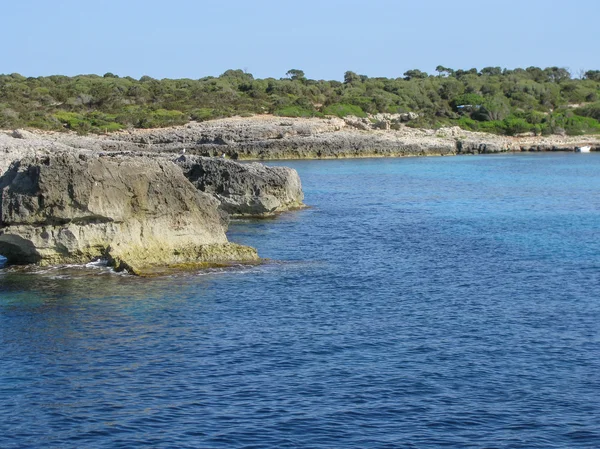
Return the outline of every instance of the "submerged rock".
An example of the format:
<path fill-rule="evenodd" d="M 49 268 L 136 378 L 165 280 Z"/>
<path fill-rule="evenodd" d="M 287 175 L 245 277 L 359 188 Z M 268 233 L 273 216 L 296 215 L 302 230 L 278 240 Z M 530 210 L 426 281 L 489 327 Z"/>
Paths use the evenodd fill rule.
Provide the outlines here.
<path fill-rule="evenodd" d="M 255 249 L 228 243 L 218 209 L 218 202 L 209 195 L 198 191 L 183 175 L 180 169 L 169 161 L 139 157 L 95 157 L 65 152 L 55 154 L 26 157 L 13 163 L 0 180 L 2 199 L 0 210 L 0 253 L 8 258 L 9 263 L 18 264 L 36 263 L 42 265 L 70 263 L 85 263 L 100 257 L 106 258 L 118 269 L 127 269 L 139 275 L 159 267 L 180 266 L 190 268 L 237 262 L 259 261 Z"/>
<path fill-rule="evenodd" d="M 182 156 L 174 160 L 182 169 L 185 176 L 199 190 L 215 197 L 220 203 L 220 208 L 232 216 L 268 216 L 281 211 L 302 207 L 304 198 L 300 179 L 296 170 L 285 167 L 269 167 L 259 163 L 240 163 L 222 158 L 211 158 L 192 156 Z"/>

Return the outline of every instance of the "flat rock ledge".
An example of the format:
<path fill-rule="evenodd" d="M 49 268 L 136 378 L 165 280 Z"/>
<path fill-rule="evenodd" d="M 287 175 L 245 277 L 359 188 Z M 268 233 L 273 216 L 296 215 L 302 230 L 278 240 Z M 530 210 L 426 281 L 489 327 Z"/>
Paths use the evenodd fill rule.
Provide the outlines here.
<path fill-rule="evenodd" d="M 126 269 L 133 274 L 151 274 L 163 268 L 180 268 L 191 269 L 242 263 L 256 263 L 260 261 L 256 251 L 252 248 L 228 242 L 225 234 L 226 228 L 218 209 L 219 203 L 215 198 L 196 189 L 184 176 L 181 169 L 171 162 L 160 158 L 93 156 L 83 153 L 58 151 L 48 154 L 34 154 L 15 161 L 0 179 L 0 190 L 2 197 L 0 208 L 0 253 L 8 258 L 10 264 L 37 264 L 41 266 L 87 262 L 104 257 L 118 270 Z"/>
<path fill-rule="evenodd" d="M 80 136 L 72 132 L 51 132 L 36 130 L 16 130 L 0 131 L 0 173 L 6 169 L 11 160 L 41 149 L 53 151 L 62 149 L 83 150 L 93 152 L 121 152 L 165 154 L 182 154 L 213 157 L 225 157 L 236 160 L 317 159 L 445 155 L 535 151 L 572 151 L 581 146 L 590 146 L 593 151 L 600 151 L 600 136 L 537 136 L 527 135 L 511 137 L 468 131 L 455 127 L 436 129 L 417 129 L 406 126 L 401 118 L 383 114 L 365 120 L 354 117 L 338 118 L 290 118 L 261 115 L 250 117 L 235 117 L 204 122 L 192 122 L 185 125 L 159 129 L 138 129 L 93 136 Z"/>

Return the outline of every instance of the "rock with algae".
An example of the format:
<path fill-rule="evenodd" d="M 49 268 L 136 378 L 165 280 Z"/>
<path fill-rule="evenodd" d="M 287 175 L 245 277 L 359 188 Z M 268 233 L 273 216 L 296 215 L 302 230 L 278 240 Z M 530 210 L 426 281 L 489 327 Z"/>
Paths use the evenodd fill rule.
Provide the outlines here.
<path fill-rule="evenodd" d="M 9 263 L 49 265 L 69 263 L 84 263 L 100 257 L 106 258 L 118 269 L 126 269 L 137 274 L 149 273 L 160 267 L 179 267 L 192 268 L 243 262 L 256 262 L 260 259 L 254 249 L 228 242 L 218 208 L 218 201 L 195 188 L 183 175 L 180 169 L 169 161 L 139 157 L 99 157 L 69 152 L 59 152 L 50 154 L 29 156 L 14 162 L 0 180 L 1 203 L 0 208 L 0 253 L 8 258 Z"/>

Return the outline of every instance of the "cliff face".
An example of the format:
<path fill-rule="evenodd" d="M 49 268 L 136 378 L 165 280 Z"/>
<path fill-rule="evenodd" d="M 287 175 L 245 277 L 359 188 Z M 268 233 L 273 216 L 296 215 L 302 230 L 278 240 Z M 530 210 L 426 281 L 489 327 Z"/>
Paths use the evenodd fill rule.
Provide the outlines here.
<path fill-rule="evenodd" d="M 257 216 L 262 217 L 286 210 L 302 207 L 303 195 L 300 178 L 295 170 L 285 167 L 270 167 L 257 163 L 242 164 L 221 158 L 211 158 L 191 156 L 181 156 L 173 161 L 182 168 L 185 176 L 196 188 L 216 198 L 220 203 L 220 209 L 233 216 Z"/>
<path fill-rule="evenodd" d="M 259 259 L 254 249 L 229 243 L 217 208 L 218 202 L 209 195 L 198 191 L 183 175 L 178 167 L 166 160 L 144 158 L 96 157 L 70 152 L 63 152 L 55 154 L 30 156 L 15 162 L 0 179 L 1 202 L 0 253 L 8 258 L 10 263 L 37 263 L 41 265 L 87 262 L 99 257 L 106 257 L 119 269 L 128 269 L 140 275 L 157 267 L 200 267 L 212 264 L 255 261 Z"/>

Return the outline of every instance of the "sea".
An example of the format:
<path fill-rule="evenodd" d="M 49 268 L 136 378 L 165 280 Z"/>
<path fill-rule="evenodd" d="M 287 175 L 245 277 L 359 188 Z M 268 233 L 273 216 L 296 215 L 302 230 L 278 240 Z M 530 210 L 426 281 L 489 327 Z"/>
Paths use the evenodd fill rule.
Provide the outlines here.
<path fill-rule="evenodd" d="M 8 267 L 0 270 L 0 448 L 600 448 L 600 153 L 522 153 L 472 156 L 276 162 L 296 169 L 301 176 L 308 208 L 282 214 L 272 219 L 233 221 L 228 239 L 256 247 L 266 263 L 147 278 L 116 274 L 100 262 L 79 266 L 23 270 Z"/>

